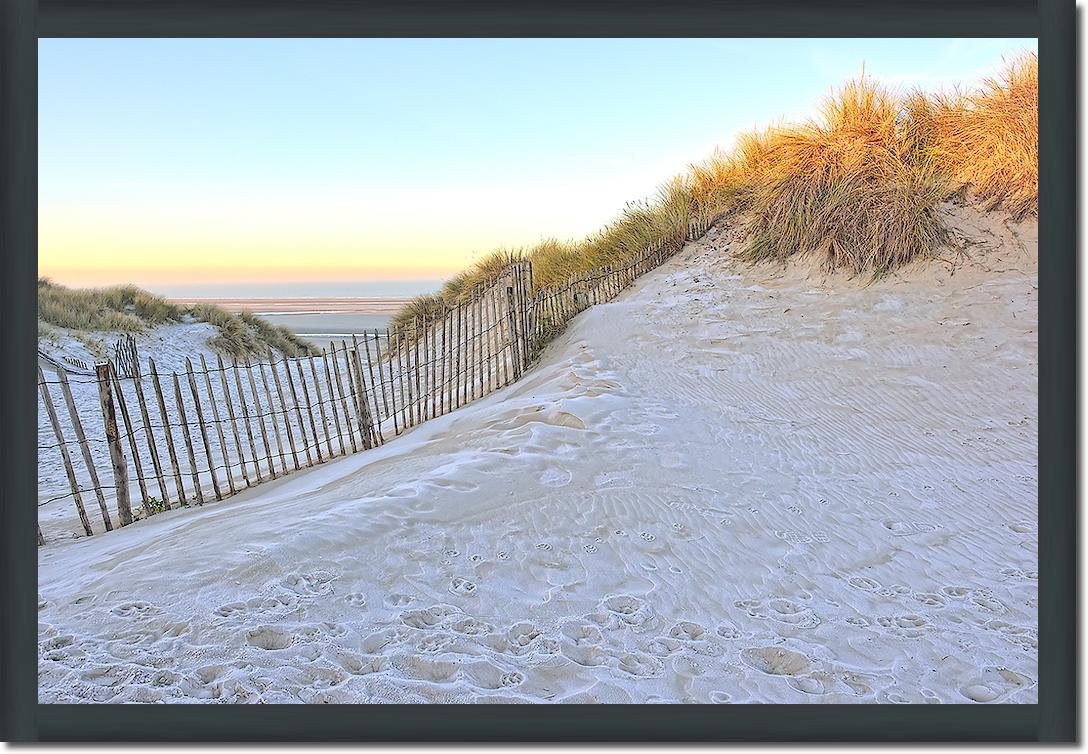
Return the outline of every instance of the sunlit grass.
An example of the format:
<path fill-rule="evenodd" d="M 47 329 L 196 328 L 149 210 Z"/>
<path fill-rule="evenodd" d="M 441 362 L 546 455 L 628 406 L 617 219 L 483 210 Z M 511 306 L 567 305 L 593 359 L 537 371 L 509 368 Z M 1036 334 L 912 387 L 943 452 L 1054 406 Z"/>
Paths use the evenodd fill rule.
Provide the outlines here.
<path fill-rule="evenodd" d="M 1033 52 L 1013 58 L 996 77 L 985 79 L 977 91 L 933 94 L 915 93 L 907 102 L 908 124 L 903 137 L 914 153 L 928 159 L 957 185 L 981 201 L 985 209 L 1003 208 L 1019 220 L 1038 211 L 1038 58 Z"/>

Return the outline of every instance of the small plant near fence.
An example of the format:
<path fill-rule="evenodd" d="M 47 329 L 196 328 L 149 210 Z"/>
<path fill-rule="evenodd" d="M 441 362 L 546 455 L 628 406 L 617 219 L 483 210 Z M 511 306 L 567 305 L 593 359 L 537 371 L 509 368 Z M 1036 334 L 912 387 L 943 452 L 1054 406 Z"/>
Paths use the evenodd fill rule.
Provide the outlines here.
<path fill-rule="evenodd" d="M 534 288 L 532 261 L 514 260 L 454 305 L 424 309 L 413 319 L 381 332 L 375 330 L 316 353 L 291 357 L 269 353 L 263 361 L 186 360 L 184 370 L 161 375 L 153 358 L 141 369 L 133 338 L 121 338 L 110 361 L 96 364 L 94 376 L 69 375 L 61 368 L 50 378 L 38 367 L 40 401 L 56 441 L 38 450 L 57 449 L 70 489 L 39 504 L 71 497 L 86 536 L 96 533 L 83 498 L 93 496 L 106 531 L 176 508 L 224 499 L 253 486 L 332 459 L 370 449 L 423 422 L 445 414 L 519 379 L 546 345 L 564 330 L 568 322 L 587 307 L 612 300 L 639 276 L 663 263 L 689 240 L 702 236 L 711 224 L 708 217 L 688 224 L 686 234 L 659 241 L 624 263 L 574 274 L 558 284 Z M 97 395 L 93 412 L 73 397 L 73 386 Z M 58 391 L 68 413 L 63 423 L 52 395 Z"/>

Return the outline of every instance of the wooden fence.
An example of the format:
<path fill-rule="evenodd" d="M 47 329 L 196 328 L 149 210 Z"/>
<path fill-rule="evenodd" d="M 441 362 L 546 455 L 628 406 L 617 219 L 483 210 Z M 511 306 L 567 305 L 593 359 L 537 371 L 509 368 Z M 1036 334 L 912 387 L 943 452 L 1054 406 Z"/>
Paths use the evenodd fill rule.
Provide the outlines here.
<path fill-rule="evenodd" d="M 690 223 L 686 233 L 660 242 L 626 263 L 572 276 L 561 284 L 534 290 L 531 262 L 520 260 L 438 317 L 423 317 L 393 330 L 374 331 L 306 357 L 285 358 L 269 353 L 266 359 L 209 363 L 203 355 L 164 375 L 150 358 L 144 371 L 131 344 L 116 350 L 127 355 L 123 366 L 108 361 L 96 365 L 94 375 L 69 375 L 62 367 L 48 377 L 39 365 L 39 506 L 71 497 L 86 536 L 97 531 L 86 505 L 96 503 L 104 531 L 171 508 L 220 500 L 250 487 L 341 456 L 373 448 L 427 420 L 442 415 L 519 379 L 537 354 L 580 310 L 612 299 L 639 276 L 661 264 L 688 240 L 703 236 L 711 222 L 707 219 Z M 55 479 L 43 471 L 42 454 L 56 450 Z M 104 484 L 100 469 L 109 471 L 113 484 Z M 38 544 L 45 542 L 39 525 Z M 58 412 L 58 396 L 66 411 Z"/>

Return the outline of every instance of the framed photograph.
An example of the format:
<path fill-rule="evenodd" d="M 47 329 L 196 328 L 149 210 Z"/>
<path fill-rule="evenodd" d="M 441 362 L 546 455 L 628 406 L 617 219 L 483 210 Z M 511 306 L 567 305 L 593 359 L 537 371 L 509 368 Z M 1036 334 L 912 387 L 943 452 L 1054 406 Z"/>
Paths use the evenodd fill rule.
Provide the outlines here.
<path fill-rule="evenodd" d="M 2 27 L 4 373 L 2 731 L 9 741 L 1072 741 L 1076 737 L 1074 4 L 1062 0 L 856 3 L 530 3 L 509 8 L 477 3 L 177 3 L 8 0 Z"/>

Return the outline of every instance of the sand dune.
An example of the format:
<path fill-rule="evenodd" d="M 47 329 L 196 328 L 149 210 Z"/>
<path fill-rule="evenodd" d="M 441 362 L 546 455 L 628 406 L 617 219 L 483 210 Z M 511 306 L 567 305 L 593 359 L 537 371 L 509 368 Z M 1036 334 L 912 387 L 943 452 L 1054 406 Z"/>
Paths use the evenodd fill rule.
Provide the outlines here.
<path fill-rule="evenodd" d="M 39 699 L 43 702 L 1037 702 L 1037 444 L 1036 245 L 1033 227 L 953 209 L 973 259 L 909 269 L 873 284 L 792 268 L 748 267 L 729 258 L 730 233 L 714 229 L 614 301 L 581 314 L 521 382 L 383 446 L 199 509 L 169 512 L 108 535 L 41 548 L 40 559 Z"/>

